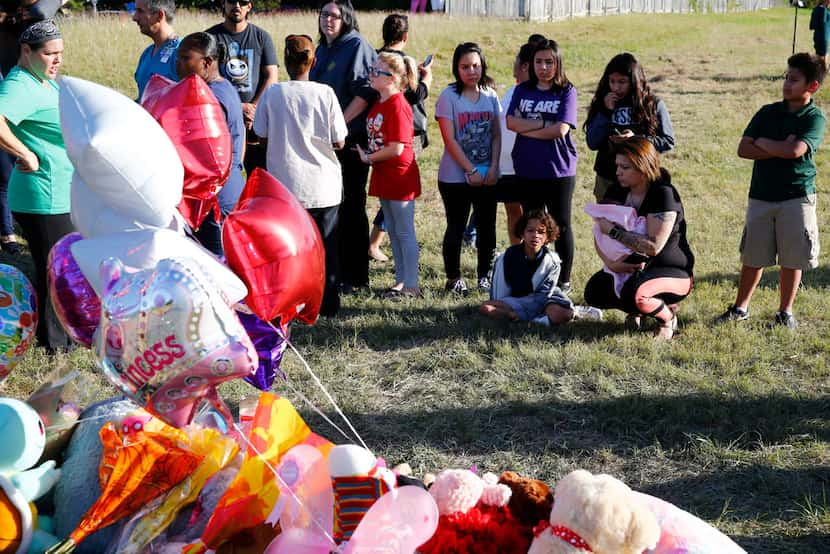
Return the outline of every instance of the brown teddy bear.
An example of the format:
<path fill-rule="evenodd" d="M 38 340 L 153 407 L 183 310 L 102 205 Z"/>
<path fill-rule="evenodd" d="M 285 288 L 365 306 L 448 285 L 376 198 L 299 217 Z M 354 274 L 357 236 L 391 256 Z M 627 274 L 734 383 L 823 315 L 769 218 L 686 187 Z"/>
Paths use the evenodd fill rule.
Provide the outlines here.
<path fill-rule="evenodd" d="M 539 522 L 548 520 L 553 503 L 553 495 L 551 490 L 544 482 L 524 477 L 512 471 L 504 471 L 499 478 L 499 483 L 508 486 L 512 492 L 508 506 L 512 514 L 523 524 L 532 528 L 536 526 Z"/>
<path fill-rule="evenodd" d="M 656 518 L 646 505 L 622 482 L 608 475 L 594 475 L 584 470 L 577 470 L 564 477 L 555 488 L 554 501 L 549 520 L 536 528 L 534 539 L 527 554 L 583 554 L 587 551 L 597 554 L 640 554 L 647 549 L 653 549 L 660 539 L 661 531 Z"/>

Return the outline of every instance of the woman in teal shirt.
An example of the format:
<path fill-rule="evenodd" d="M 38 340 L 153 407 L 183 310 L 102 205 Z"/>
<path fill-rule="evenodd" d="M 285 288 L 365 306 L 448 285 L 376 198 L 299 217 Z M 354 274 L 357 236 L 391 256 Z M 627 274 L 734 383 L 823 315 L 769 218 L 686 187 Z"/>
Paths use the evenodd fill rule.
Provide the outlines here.
<path fill-rule="evenodd" d="M 46 275 L 47 259 L 51 247 L 61 238 L 74 230 L 70 218 L 70 187 L 73 169 L 66 153 L 61 132 L 58 108 L 58 86 L 55 81 L 62 60 L 63 44 L 60 33 L 53 21 L 45 20 L 33 24 L 24 30 L 19 39 L 20 56 L 16 65 L 0 84 L 0 147 L 17 158 L 9 182 L 9 204 L 15 219 L 20 225 L 32 255 L 35 267 L 39 317 L 37 336 L 40 345 L 50 350 L 62 349 L 69 346 L 69 340 L 55 316 L 49 300 Z"/>

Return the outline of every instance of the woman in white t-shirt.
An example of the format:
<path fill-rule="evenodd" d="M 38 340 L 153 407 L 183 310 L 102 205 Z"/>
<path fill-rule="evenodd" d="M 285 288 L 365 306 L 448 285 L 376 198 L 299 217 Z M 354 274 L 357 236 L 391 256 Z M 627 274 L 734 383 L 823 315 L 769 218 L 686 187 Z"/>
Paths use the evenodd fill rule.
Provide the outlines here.
<path fill-rule="evenodd" d="M 292 81 L 274 84 L 266 90 L 258 105 L 252 130 L 267 141 L 267 170 L 292 192 L 313 218 L 323 238 L 326 256 L 326 284 L 320 315 L 333 316 L 338 312 L 340 303 L 336 280 L 337 258 L 337 244 L 336 233 L 343 186 L 341 168 L 335 151 L 343 147 L 347 134 L 347 127 L 337 98 L 332 88 L 327 85 L 307 80 L 315 60 L 313 39 L 306 35 L 288 35 L 285 40 L 284 64 Z"/>
<path fill-rule="evenodd" d="M 461 295 L 468 294 L 467 286 L 461 277 L 460 258 L 464 230 L 471 206 L 475 208 L 476 244 L 478 253 L 477 274 L 479 291 L 490 292 L 489 274 L 496 245 L 495 225 L 496 211 L 494 188 L 499 176 L 500 132 L 498 121 L 500 107 L 493 80 L 487 75 L 484 55 L 476 43 L 461 43 L 454 51 L 452 71 L 456 81 L 442 92 L 436 104 L 435 117 L 438 122 L 444 144 L 444 151 L 438 171 L 439 190 L 444 204 L 447 222 L 442 248 L 447 283 L 446 290 Z"/>

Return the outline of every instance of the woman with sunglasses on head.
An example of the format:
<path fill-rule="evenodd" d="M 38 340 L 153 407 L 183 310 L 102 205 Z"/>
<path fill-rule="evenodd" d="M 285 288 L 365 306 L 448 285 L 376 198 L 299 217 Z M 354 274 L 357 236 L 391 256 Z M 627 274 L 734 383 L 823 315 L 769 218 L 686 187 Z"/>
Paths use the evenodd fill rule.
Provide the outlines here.
<path fill-rule="evenodd" d="M 639 217 L 645 218 L 645 231 L 629 230 L 603 217 L 594 218 L 599 232 L 610 237 L 610 243 L 603 243 L 595 237 L 595 247 L 606 268 L 591 276 L 585 288 L 584 299 L 589 305 L 606 309 L 618 309 L 627 313 L 626 325 L 639 330 L 643 316 L 652 317 L 658 322 L 653 337 L 662 340 L 671 340 L 677 328 L 677 305 L 692 291 L 694 258 L 686 237 L 687 225 L 682 201 L 669 173 L 660 166 L 660 156 L 655 146 L 647 138 L 636 136 L 614 146 L 617 182 L 621 186 L 609 188 L 602 203 L 619 204 L 632 208 Z"/>
<path fill-rule="evenodd" d="M 16 162 L 9 181 L 9 204 L 15 219 L 20 225 L 34 260 L 39 323 L 37 327 L 37 342 L 51 351 L 70 347 L 69 339 L 57 319 L 48 296 L 47 279 L 47 257 L 52 246 L 65 235 L 74 231 L 70 216 L 70 186 L 73 168 L 65 149 L 59 118 L 57 76 L 62 62 L 63 42 L 59 31 L 52 20 L 44 20 L 33 24 L 25 29 L 19 39 L 20 53 L 17 64 L 0 83 L 0 147 L 15 157 Z"/>
<path fill-rule="evenodd" d="M 338 212 L 343 193 L 341 170 L 336 153 L 344 145 L 347 129 L 337 97 L 330 86 L 309 81 L 309 73 L 315 63 L 313 39 L 306 35 L 289 35 L 285 40 L 284 64 L 291 80 L 271 86 L 263 95 L 254 120 L 253 131 L 267 143 L 266 169 L 292 192 L 315 221 L 323 239 L 326 265 L 326 281 L 320 315 L 333 317 L 338 312 L 340 304 L 337 282 L 338 245 L 337 240 Z"/>
<path fill-rule="evenodd" d="M 338 276 L 343 292 L 348 293 L 368 287 L 368 274 L 369 224 L 366 212 L 366 187 L 369 169 L 361 160 L 355 146 L 367 147 L 366 110 L 376 94 L 369 84 L 368 73 L 376 57 L 375 50 L 360 33 L 354 8 L 349 0 L 334 0 L 323 3 L 319 12 L 319 40 L 315 54 L 316 62 L 310 73 L 310 80 L 329 85 L 335 92 L 348 127 L 349 134 L 344 148 L 336 153 L 341 165 L 344 192 L 339 214 L 338 237 L 339 267 Z"/>
<path fill-rule="evenodd" d="M 245 148 L 245 125 L 242 110 L 237 92 L 231 84 L 221 76 L 219 68 L 226 60 L 225 45 L 217 40 L 215 36 L 205 32 L 198 32 L 186 36 L 181 42 L 178 48 L 176 69 L 180 80 L 196 74 L 206 81 L 223 110 L 232 141 L 232 162 L 229 176 L 219 193 L 218 200 L 222 219 L 234 209 L 244 187 L 244 181 L 242 173 Z M 223 252 L 221 240 L 221 224 L 210 214 L 195 233 L 202 245 L 215 254 L 221 256 Z"/>

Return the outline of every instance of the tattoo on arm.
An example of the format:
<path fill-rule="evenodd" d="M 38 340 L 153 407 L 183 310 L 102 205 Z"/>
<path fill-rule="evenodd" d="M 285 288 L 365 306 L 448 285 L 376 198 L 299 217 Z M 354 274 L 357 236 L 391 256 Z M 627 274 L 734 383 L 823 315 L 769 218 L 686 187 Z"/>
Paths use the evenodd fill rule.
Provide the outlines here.
<path fill-rule="evenodd" d="M 637 253 L 647 254 L 651 249 L 653 242 L 648 236 L 628 231 L 623 231 L 619 240 L 623 244 L 627 246 Z"/>
<path fill-rule="evenodd" d="M 661 212 L 649 214 L 650 215 L 657 219 L 661 221 L 665 221 L 668 220 L 671 215 L 677 213 L 672 211 L 668 211 L 666 212 Z"/>

